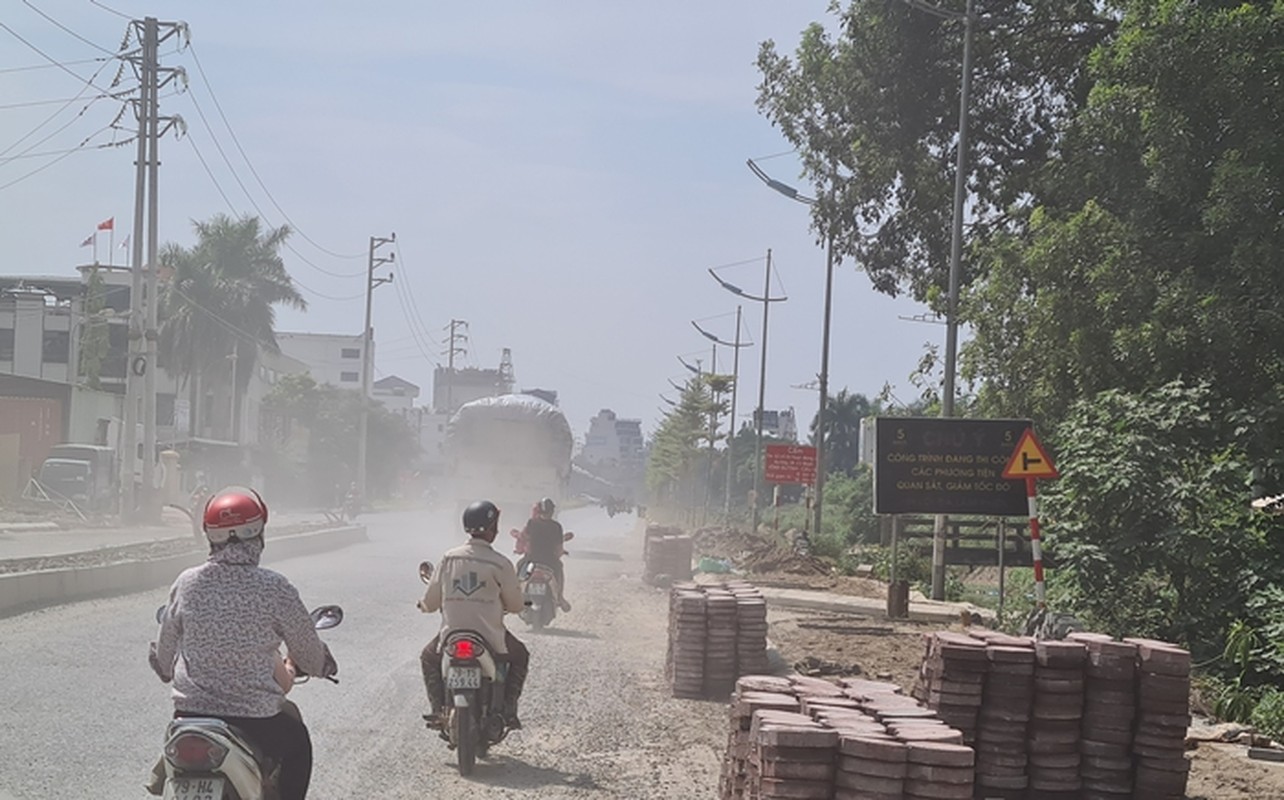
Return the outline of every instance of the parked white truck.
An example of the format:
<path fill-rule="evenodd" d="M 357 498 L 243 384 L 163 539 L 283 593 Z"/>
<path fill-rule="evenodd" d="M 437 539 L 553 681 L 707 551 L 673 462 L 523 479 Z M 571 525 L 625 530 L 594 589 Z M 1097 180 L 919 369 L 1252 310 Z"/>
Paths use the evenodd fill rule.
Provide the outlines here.
<path fill-rule="evenodd" d="M 461 406 L 451 420 L 447 434 L 448 476 L 457 513 L 477 499 L 489 499 L 501 508 L 501 525 L 520 527 L 529 516 L 531 507 L 542 497 L 551 497 L 560 504 L 566 493 L 571 472 L 573 436 L 566 418 L 558 408 L 541 399 L 526 395 L 505 395 L 477 400 Z"/>

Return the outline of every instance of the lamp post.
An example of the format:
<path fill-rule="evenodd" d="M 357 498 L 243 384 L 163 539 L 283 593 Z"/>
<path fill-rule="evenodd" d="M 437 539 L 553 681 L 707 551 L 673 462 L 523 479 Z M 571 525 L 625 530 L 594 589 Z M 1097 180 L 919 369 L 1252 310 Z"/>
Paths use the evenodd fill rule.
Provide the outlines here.
<path fill-rule="evenodd" d="M 733 348 L 733 366 L 731 396 L 731 403 L 729 413 L 729 430 L 726 451 L 726 482 L 724 506 L 724 517 L 729 521 L 731 512 L 733 473 L 733 450 L 736 433 L 736 419 L 740 349 L 750 344 L 741 342 L 742 307 L 738 305 L 736 311 L 736 331 L 734 341 L 728 343 L 705 330 L 696 322 L 692 322 L 693 327 L 704 336 L 716 344 Z"/>
<path fill-rule="evenodd" d="M 941 417 L 952 417 L 954 413 L 958 328 L 957 311 L 961 266 L 962 228 L 966 189 L 966 172 L 968 117 L 972 71 L 972 45 L 976 18 L 975 0 L 968 0 L 963 14 L 942 9 L 923 0 L 903 0 L 911 7 L 946 20 L 961 22 L 964 27 L 964 33 L 955 180 L 946 320 L 947 327 L 946 338 L 945 370 L 941 411 Z M 945 570 L 945 539 L 947 519 L 944 515 L 936 515 L 933 542 L 932 597 L 935 601 L 944 599 Z"/>
<path fill-rule="evenodd" d="M 819 379 L 819 396 L 817 416 L 814 529 L 819 536 L 822 529 L 823 498 L 826 472 L 825 457 L 831 320 L 833 275 L 835 264 L 833 240 L 833 225 L 826 226 L 826 274 L 823 307 L 822 346 Z M 766 185 L 787 197 L 801 203 L 811 206 L 816 204 L 816 199 L 801 194 L 794 188 L 770 177 L 750 158 L 747 165 Z"/>
<path fill-rule="evenodd" d="M 711 268 L 707 271 L 723 288 L 745 299 L 763 303 L 762 347 L 758 401 L 756 413 L 756 426 L 753 498 L 751 505 L 751 532 L 757 533 L 760 520 L 759 500 L 761 495 L 762 479 L 762 431 L 764 414 L 769 308 L 771 303 L 787 301 L 787 296 L 770 297 L 771 259 L 771 250 L 767 249 L 763 296 L 757 297 L 749 294 L 739 287 L 724 280 Z"/>

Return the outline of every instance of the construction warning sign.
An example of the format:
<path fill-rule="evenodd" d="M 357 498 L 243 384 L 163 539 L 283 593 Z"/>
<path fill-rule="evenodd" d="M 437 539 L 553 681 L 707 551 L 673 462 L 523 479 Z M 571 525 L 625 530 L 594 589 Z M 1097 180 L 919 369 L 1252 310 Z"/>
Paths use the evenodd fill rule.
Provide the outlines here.
<path fill-rule="evenodd" d="M 766 481 L 775 484 L 791 484 L 814 485 L 818 461 L 816 448 L 812 446 L 799 446 L 780 444 L 770 444 L 766 446 L 764 476 Z"/>
<path fill-rule="evenodd" d="M 1052 461 L 1035 435 L 1032 428 L 1026 428 L 1007 462 L 1001 476 L 1006 479 L 1021 479 L 1028 478 L 1043 479 L 1058 478 L 1059 474 Z"/>
<path fill-rule="evenodd" d="M 1029 508 L 1024 481 L 1006 478 L 1001 472 L 1023 432 L 1031 427 L 1030 420 L 937 418 L 878 417 L 874 425 L 874 452 L 875 512 L 879 514 L 941 514 L 999 516 L 1026 516 Z"/>

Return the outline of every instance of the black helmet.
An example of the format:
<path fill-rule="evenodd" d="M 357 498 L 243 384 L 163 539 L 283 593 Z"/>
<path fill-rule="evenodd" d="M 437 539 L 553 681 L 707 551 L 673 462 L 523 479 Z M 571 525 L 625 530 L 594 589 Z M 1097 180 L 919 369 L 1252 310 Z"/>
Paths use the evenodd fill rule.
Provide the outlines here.
<path fill-rule="evenodd" d="M 541 514 L 551 517 L 555 511 L 555 503 L 551 498 L 545 497 L 539 501 L 538 508 Z"/>
<path fill-rule="evenodd" d="M 497 530 L 500 512 L 496 505 L 489 501 L 484 500 L 474 502 L 465 509 L 462 519 L 465 530 L 469 533 L 488 533 Z"/>

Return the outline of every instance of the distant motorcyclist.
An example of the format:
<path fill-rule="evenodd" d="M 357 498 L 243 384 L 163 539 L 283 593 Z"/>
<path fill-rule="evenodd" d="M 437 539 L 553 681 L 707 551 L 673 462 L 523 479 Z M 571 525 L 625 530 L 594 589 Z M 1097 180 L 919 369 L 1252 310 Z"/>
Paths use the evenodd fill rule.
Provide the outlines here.
<path fill-rule="evenodd" d="M 544 564 L 553 570 L 557 585 L 559 606 L 563 612 L 571 611 L 571 605 L 565 598 L 565 582 L 562 558 L 564 554 L 564 532 L 560 523 L 553 519 L 556 509 L 554 501 L 547 497 L 540 500 L 536 507 L 537 513 L 527 523 L 523 533 L 526 543 L 526 551 L 518 566 L 518 574 L 522 572 L 529 563 Z"/>
<path fill-rule="evenodd" d="M 470 538 L 467 543 L 447 551 L 417 606 L 425 613 L 441 610 L 442 628 L 421 652 L 421 666 L 431 710 L 430 725 L 438 728 L 443 722 L 445 691 L 441 670 L 440 641 L 456 629 L 474 631 L 482 636 L 492 654 L 507 657 L 509 667 L 505 681 L 505 706 L 503 713 L 508 730 L 521 729 L 517 706 L 529 668 L 529 652 L 523 643 L 506 630 L 502 620 L 505 613 L 518 613 L 525 607 L 515 568 L 508 558 L 494 550 L 493 543 L 498 531 L 499 509 L 490 501 L 477 501 L 464 510 L 462 523 Z"/>
<path fill-rule="evenodd" d="M 312 746 L 308 730 L 299 717 L 284 711 L 286 680 L 296 672 L 325 676 L 337 674 L 337 665 L 315 631 L 313 622 L 293 585 L 282 575 L 259 566 L 269 509 L 253 489 L 230 487 L 212 496 L 203 510 L 203 530 L 211 546 L 207 563 L 182 572 L 174 583 L 148 661 L 163 682 L 173 682 L 174 717 L 217 717 L 238 728 L 269 756 L 280 762 L 280 800 L 305 800 L 312 772 Z M 289 651 L 284 675 L 279 650 L 283 641 Z"/>

